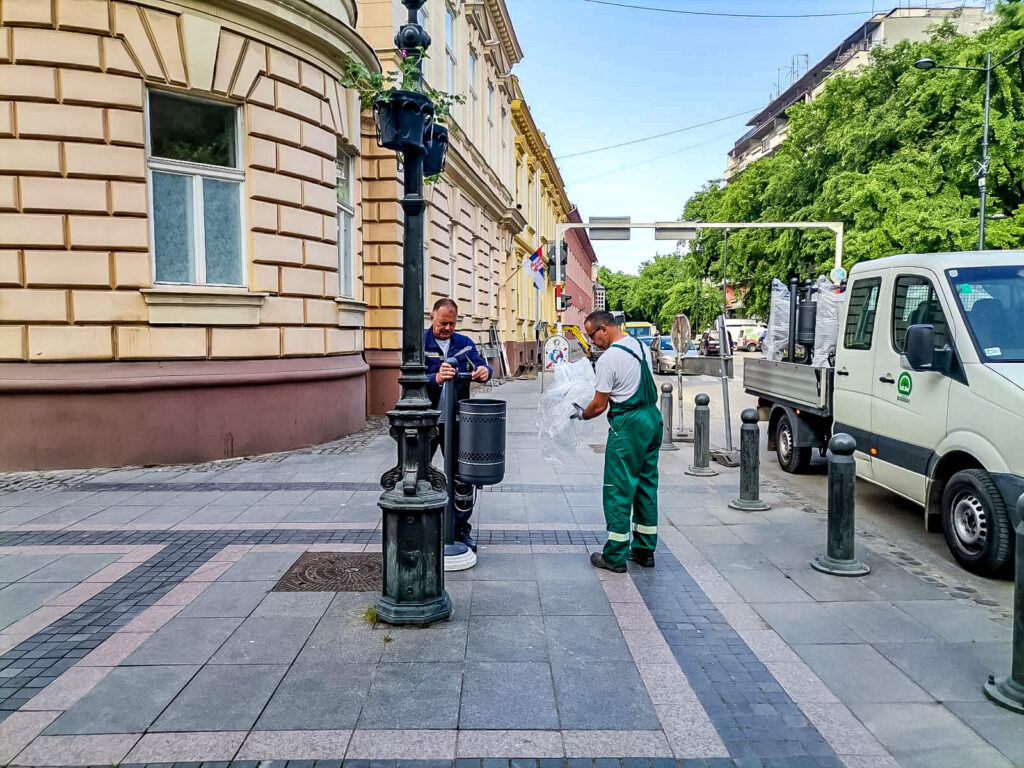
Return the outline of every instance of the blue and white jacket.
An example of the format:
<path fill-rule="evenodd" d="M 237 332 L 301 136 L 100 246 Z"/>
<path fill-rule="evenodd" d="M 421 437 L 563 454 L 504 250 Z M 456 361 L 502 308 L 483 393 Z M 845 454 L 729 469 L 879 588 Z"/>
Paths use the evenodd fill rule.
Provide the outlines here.
<path fill-rule="evenodd" d="M 434 336 L 432 328 L 427 328 L 424 333 L 424 353 L 428 379 L 428 394 L 433 408 L 438 408 L 443 384 L 437 382 L 436 375 L 445 359 L 453 357 L 458 361 L 457 369 L 464 372 L 471 372 L 480 366 L 487 368 L 489 375 L 493 375 L 493 371 L 487 364 L 471 338 L 458 333 L 452 334 L 447 355 L 443 353 Z M 469 398 L 470 381 L 457 382 L 457 400 Z"/>

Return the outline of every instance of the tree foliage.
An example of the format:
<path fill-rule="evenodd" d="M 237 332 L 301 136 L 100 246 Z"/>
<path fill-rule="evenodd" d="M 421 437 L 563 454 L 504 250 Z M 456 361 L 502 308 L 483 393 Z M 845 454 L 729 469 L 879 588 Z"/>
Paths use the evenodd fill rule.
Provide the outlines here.
<path fill-rule="evenodd" d="M 844 266 L 897 253 L 921 253 L 975 249 L 978 235 L 979 195 L 975 171 L 983 131 L 984 73 L 915 69 L 912 64 L 921 57 L 956 66 L 984 66 L 986 52 L 992 51 L 993 64 L 1024 43 L 1024 1 L 1008 0 L 996 7 L 997 23 L 974 36 L 960 35 L 949 21 L 934 26 L 929 41 L 874 48 L 869 65 L 854 73 L 836 72 L 815 99 L 788 108 L 788 135 L 776 154 L 755 161 L 727 185 L 713 180 L 686 202 L 681 218 L 709 221 L 841 221 L 845 224 Z M 639 277 L 606 273 L 616 287 L 616 299 L 628 315 L 665 325 L 678 310 L 687 313 L 698 330 L 712 320 L 722 297 L 713 284 L 721 284 L 723 233 L 704 229 L 683 257 L 656 257 L 644 265 Z M 1024 244 L 1024 59 L 1016 56 L 992 73 L 988 215 L 1001 214 L 1007 218 L 986 223 L 987 248 L 1016 248 Z M 767 317 L 771 278 L 813 278 L 830 270 L 835 253 L 832 232 L 811 230 L 739 230 L 728 236 L 728 281 L 747 284 L 746 314 Z"/>

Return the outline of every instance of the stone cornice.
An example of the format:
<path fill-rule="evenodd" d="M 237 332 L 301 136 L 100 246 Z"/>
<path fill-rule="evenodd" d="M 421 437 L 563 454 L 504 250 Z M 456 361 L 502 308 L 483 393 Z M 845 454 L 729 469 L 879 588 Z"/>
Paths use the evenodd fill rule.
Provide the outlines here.
<path fill-rule="evenodd" d="M 467 0 L 464 4 L 468 18 L 474 22 L 487 43 L 489 35 L 492 31 L 497 37 L 496 42 L 500 45 L 501 57 L 505 65 L 499 75 L 506 76 L 513 66 L 522 60 L 523 52 L 517 38 L 504 0 Z"/>

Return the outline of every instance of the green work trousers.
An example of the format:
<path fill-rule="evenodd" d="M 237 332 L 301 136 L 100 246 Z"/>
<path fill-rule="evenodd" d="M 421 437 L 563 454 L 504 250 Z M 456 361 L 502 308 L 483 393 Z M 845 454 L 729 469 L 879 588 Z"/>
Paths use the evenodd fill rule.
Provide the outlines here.
<path fill-rule="evenodd" d="M 657 509 L 658 463 L 663 427 L 661 414 L 656 406 L 644 406 L 608 416 L 610 427 L 605 456 L 603 496 L 603 504 L 608 537 L 603 552 L 604 561 L 612 565 L 625 564 L 630 546 L 631 513 L 633 534 L 632 545 L 635 549 L 653 552 L 657 543 L 658 513 Z"/>

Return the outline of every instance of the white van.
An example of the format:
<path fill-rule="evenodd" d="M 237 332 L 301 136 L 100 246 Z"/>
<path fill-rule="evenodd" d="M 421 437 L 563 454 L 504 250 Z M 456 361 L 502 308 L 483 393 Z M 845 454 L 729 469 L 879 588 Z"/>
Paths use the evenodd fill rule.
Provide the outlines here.
<path fill-rule="evenodd" d="M 768 421 L 769 447 L 776 450 L 784 470 L 799 471 L 808 465 L 812 448 L 823 449 L 832 434 L 845 431 L 857 440 L 857 475 L 924 506 L 927 529 L 943 531 L 954 558 L 968 570 L 987 575 L 1006 575 L 1012 569 L 1017 500 L 1024 494 L 1024 251 L 902 255 L 859 263 L 851 269 L 833 370 L 790 362 L 747 360 L 744 375 L 745 390 L 758 396 L 762 418 Z"/>
<path fill-rule="evenodd" d="M 742 318 L 727 318 L 725 321 L 726 327 L 732 337 L 736 349 L 744 349 L 748 351 L 755 351 L 759 348 L 757 343 L 761 333 L 767 328 L 766 324 L 754 320 Z"/>

